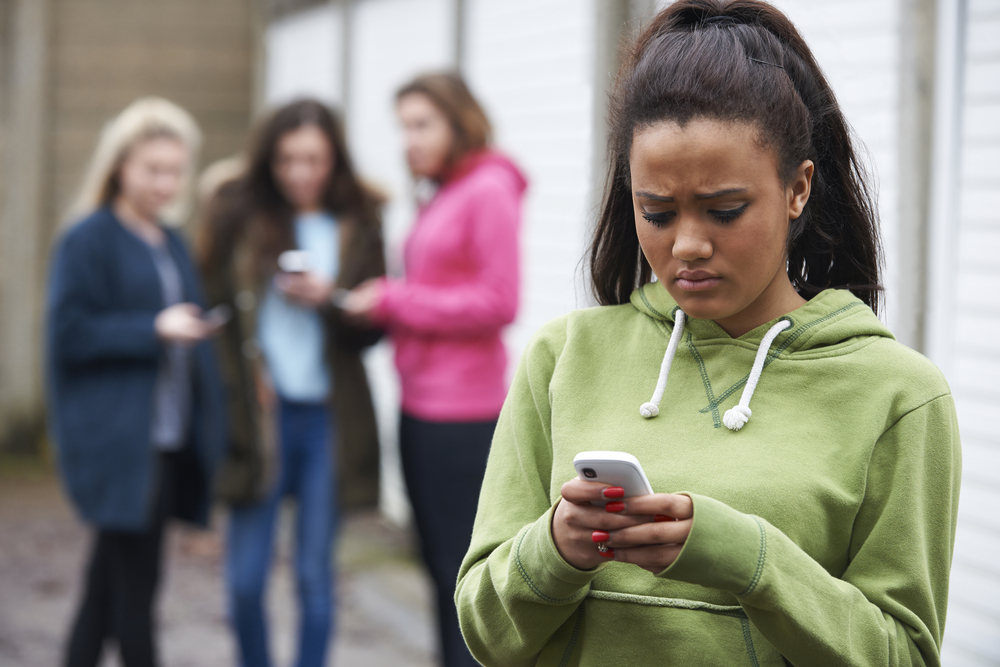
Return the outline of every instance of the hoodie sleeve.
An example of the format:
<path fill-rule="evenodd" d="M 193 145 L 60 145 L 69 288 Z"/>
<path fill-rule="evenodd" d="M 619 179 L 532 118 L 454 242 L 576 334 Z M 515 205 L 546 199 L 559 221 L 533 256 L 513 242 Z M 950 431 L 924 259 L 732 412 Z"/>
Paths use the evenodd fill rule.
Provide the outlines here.
<path fill-rule="evenodd" d="M 460 570 L 455 599 L 463 635 L 473 655 L 484 665 L 520 666 L 536 664 L 538 654 L 577 609 L 588 593 L 590 584 L 604 565 L 589 571 L 579 570 L 566 563 L 555 547 L 550 530 L 553 508 L 549 494 L 552 458 L 548 388 L 558 350 L 565 338 L 565 324 L 542 330 L 523 357 L 497 426 L 481 494 L 470 548 Z"/>
<path fill-rule="evenodd" d="M 49 292 L 49 320 L 55 357 L 65 362 L 80 363 L 120 359 L 139 359 L 155 361 L 163 351 L 156 333 L 154 324 L 157 311 L 125 311 L 108 309 L 101 288 L 100 269 L 91 245 L 83 236 L 71 232 L 57 247 L 53 260 Z"/>
<path fill-rule="evenodd" d="M 468 210 L 469 220 L 461 223 L 467 224 L 469 232 L 468 253 L 477 270 L 472 280 L 458 284 L 444 285 L 419 284 L 403 280 L 385 279 L 382 298 L 376 309 L 376 320 L 385 325 L 407 329 L 419 333 L 446 335 L 477 335 L 494 332 L 513 321 L 517 313 L 519 285 L 519 260 L 520 194 L 496 181 L 484 181 L 479 183 Z"/>
<path fill-rule="evenodd" d="M 815 665 L 869 666 L 900 665 L 939 665 L 957 512 L 961 467 L 957 420 L 951 396 L 945 394 L 902 416 L 876 443 L 869 466 L 865 498 L 854 522 L 849 565 L 841 578 L 834 577 L 777 528 L 759 517 L 744 514 L 719 501 L 693 494 L 694 516 L 692 531 L 677 561 L 658 576 L 728 591 L 736 595 L 752 623 L 795 667 Z"/>

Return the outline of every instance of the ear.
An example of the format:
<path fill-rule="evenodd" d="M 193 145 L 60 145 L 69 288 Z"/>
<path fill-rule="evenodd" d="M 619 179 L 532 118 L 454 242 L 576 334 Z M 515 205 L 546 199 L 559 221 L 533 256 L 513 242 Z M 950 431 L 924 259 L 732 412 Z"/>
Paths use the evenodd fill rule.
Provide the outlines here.
<path fill-rule="evenodd" d="M 814 164 L 811 160 L 807 160 L 800 164 L 794 177 L 787 189 L 789 219 L 798 219 L 802 213 L 810 195 L 811 189 L 811 181 L 814 171 Z"/>

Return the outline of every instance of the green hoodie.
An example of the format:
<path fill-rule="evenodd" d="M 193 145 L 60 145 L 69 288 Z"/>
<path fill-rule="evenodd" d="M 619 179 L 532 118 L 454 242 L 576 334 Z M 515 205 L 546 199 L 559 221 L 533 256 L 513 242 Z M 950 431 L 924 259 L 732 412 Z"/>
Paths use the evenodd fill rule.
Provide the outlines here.
<path fill-rule="evenodd" d="M 645 420 L 638 409 L 652 396 L 678 308 L 661 284 L 653 282 L 634 292 L 630 304 L 577 311 L 548 324 L 537 333 L 522 359 L 497 427 L 470 547 L 460 573 L 456 596 L 463 633 L 473 654 L 486 665 L 797 665 L 939 665 L 959 492 L 960 444 L 953 401 L 943 376 L 927 359 L 898 343 L 867 306 L 846 291 L 827 290 L 793 312 L 733 340 L 712 320 L 686 320 L 657 417 Z M 553 544 L 550 523 L 562 484 L 576 475 L 571 460 L 580 450 L 624 450 L 638 457 L 655 492 L 685 492 L 695 501 L 692 531 L 675 563 L 656 575 L 629 564 L 610 562 L 585 572 L 565 563 Z M 764 335 L 781 319 L 792 322 L 774 341 L 750 404 L 753 416 L 740 431 L 723 426 L 724 413 L 737 404 Z"/>

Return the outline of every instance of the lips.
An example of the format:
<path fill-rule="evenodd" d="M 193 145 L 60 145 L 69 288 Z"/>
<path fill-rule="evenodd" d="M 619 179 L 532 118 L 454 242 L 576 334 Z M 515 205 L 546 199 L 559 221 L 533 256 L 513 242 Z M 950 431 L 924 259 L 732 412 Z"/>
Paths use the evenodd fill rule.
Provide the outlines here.
<path fill-rule="evenodd" d="M 675 280 L 675 284 L 682 289 L 686 291 L 701 291 L 710 289 L 720 282 L 721 278 L 707 271 L 700 270 L 690 271 L 685 270 L 678 272 Z"/>

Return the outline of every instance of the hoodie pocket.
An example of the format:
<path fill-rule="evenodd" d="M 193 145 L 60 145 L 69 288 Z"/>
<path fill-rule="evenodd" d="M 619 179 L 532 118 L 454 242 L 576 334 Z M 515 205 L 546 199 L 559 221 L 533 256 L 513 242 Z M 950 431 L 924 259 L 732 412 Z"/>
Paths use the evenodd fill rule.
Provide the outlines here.
<path fill-rule="evenodd" d="M 660 667 L 667 665 L 724 665 L 736 667 L 786 667 L 783 658 L 756 630 L 742 611 L 711 611 L 670 606 L 671 600 L 661 598 L 662 606 L 588 598 L 553 638 L 539 657 L 538 665 L 579 665 L 583 667 L 605 667 L 610 664 L 617 665 Z M 689 601 L 677 600 L 680 605 Z"/>

